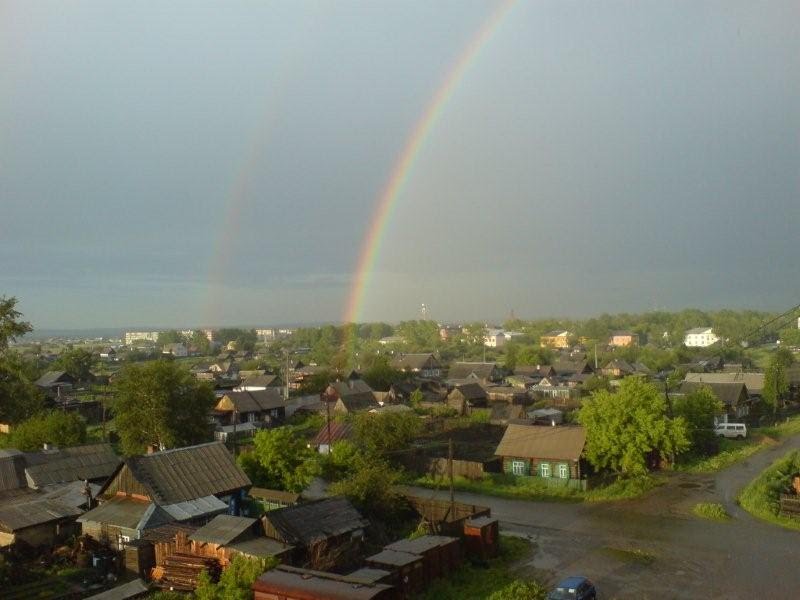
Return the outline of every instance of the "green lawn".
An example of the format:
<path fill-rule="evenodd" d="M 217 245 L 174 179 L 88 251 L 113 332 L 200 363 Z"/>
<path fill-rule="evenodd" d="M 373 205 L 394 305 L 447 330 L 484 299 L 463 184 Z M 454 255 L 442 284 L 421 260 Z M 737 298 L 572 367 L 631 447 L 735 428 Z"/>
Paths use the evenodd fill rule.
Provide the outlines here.
<path fill-rule="evenodd" d="M 535 478 L 519 477 L 503 474 L 490 474 L 479 480 L 472 480 L 461 477 L 454 478 L 454 486 L 456 490 L 520 500 L 545 501 L 578 502 L 586 501 L 595 502 L 610 501 L 635 498 L 663 484 L 663 477 L 653 476 L 623 479 L 585 491 L 573 488 L 550 486 Z M 436 489 L 445 489 L 448 483 L 440 478 L 432 478 L 427 475 L 412 481 L 414 485 Z"/>
<path fill-rule="evenodd" d="M 466 563 L 456 571 L 445 578 L 438 579 L 426 589 L 424 593 L 418 596 L 418 600 L 478 600 L 487 599 L 495 592 L 511 584 L 517 580 L 512 571 L 514 564 L 529 554 L 531 547 L 530 542 L 519 538 L 500 535 L 500 554 L 497 558 L 489 560 L 487 565 L 476 566 Z"/>
<path fill-rule="evenodd" d="M 800 530 L 800 520 L 779 515 L 779 496 L 788 486 L 791 475 L 800 469 L 800 452 L 793 451 L 776 461 L 740 492 L 738 499 L 740 506 L 756 517 L 782 527 L 795 530 Z"/>

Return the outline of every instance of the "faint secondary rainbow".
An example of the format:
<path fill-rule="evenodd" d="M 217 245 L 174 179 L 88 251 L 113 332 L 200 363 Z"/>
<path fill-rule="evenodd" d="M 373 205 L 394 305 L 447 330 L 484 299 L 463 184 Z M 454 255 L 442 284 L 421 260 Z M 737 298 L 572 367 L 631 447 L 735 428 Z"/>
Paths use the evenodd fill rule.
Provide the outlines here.
<path fill-rule="evenodd" d="M 441 113 L 481 49 L 486 45 L 517 0 L 506 0 L 498 6 L 471 39 L 443 80 L 420 118 L 416 123 L 403 148 L 380 195 L 366 234 L 362 242 L 355 272 L 355 278 L 351 287 L 343 318 L 344 323 L 355 323 L 359 319 L 368 287 L 369 280 L 379 256 L 386 227 L 392 215 L 401 191 L 408 178 L 422 147 Z"/>

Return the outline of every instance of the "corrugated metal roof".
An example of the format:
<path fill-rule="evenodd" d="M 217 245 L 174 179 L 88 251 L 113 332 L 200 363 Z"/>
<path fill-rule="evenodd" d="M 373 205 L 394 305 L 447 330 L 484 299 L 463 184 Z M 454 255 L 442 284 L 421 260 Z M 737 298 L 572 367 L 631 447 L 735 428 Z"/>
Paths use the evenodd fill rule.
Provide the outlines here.
<path fill-rule="evenodd" d="M 127 459 L 126 463 L 134 476 L 149 492 L 154 501 L 162 505 L 173 504 L 237 490 L 251 486 L 251 482 L 235 462 L 224 444 L 217 442 L 203 444 L 159 452 Z"/>
<path fill-rule="evenodd" d="M 221 545 L 225 545 L 229 544 L 246 532 L 251 529 L 256 519 L 225 514 L 217 516 L 204 526 L 199 529 L 192 534 L 189 539 L 196 541 Z"/>
<path fill-rule="evenodd" d="M 56 501 L 47 500 L 24 501 L 18 504 L 0 507 L 0 529 L 10 532 L 18 531 L 27 527 L 76 516 L 81 514 L 81 510 Z"/>
<path fill-rule="evenodd" d="M 26 454 L 26 473 L 30 487 L 40 487 L 53 484 L 81 480 L 98 480 L 108 478 L 122 461 L 114 452 L 110 444 L 101 443 Z"/>
<path fill-rule="evenodd" d="M 126 600 L 146 593 L 149 589 L 142 579 L 137 579 L 89 597 L 85 600 Z"/>
<path fill-rule="evenodd" d="M 182 521 L 208 515 L 212 515 L 228 509 L 227 504 L 213 495 L 209 495 L 204 497 L 160 506 L 170 517 L 178 521 Z"/>
<path fill-rule="evenodd" d="M 495 452 L 496 456 L 570 460 L 577 461 L 581 456 L 586 440 L 586 430 L 580 426 L 558 426 L 554 427 L 544 426 L 511 424 L 507 428 Z"/>
<path fill-rule="evenodd" d="M 368 525 L 368 521 L 343 497 L 334 497 L 266 512 L 263 517 L 275 527 L 281 534 L 286 542 L 295 545 L 306 545 L 315 541 L 362 529 Z"/>
<path fill-rule="evenodd" d="M 101 504 L 97 507 L 81 515 L 77 520 L 79 522 L 97 522 L 131 529 L 135 529 L 152 503 L 147 501 L 137 500 L 127 497 L 115 497 Z"/>
<path fill-rule="evenodd" d="M 330 443 L 328 439 L 328 426 L 324 424 L 311 442 L 312 446 L 316 446 L 334 444 L 339 441 L 350 439 L 353 434 L 353 424 L 348 422 L 342 422 L 332 421 L 330 424 Z"/>
<path fill-rule="evenodd" d="M 329 573 L 294 568 L 284 565 L 280 565 L 273 569 L 268 571 L 260 576 L 253 585 L 253 590 L 295 597 L 297 591 L 302 591 L 310 597 L 323 598 L 330 600 L 370 600 L 386 593 L 392 587 L 385 584 L 372 584 L 345 576 L 339 576 Z"/>

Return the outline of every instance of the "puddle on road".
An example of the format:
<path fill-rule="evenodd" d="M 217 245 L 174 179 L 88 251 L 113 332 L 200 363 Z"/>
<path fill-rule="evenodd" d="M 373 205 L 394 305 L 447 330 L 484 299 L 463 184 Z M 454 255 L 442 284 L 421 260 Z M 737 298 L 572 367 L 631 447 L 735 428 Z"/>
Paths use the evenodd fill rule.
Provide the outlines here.
<path fill-rule="evenodd" d="M 557 556 L 548 553 L 540 549 L 536 553 L 533 560 L 528 564 L 536 569 L 547 570 L 555 570 L 559 563 L 560 562 Z"/>

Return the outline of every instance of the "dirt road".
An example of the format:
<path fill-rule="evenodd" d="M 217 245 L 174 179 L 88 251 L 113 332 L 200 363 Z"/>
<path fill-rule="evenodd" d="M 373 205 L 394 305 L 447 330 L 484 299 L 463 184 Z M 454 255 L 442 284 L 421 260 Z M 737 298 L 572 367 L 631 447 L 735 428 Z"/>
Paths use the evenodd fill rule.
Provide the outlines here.
<path fill-rule="evenodd" d="M 767 466 L 790 449 L 800 448 L 800 436 L 795 436 L 715 475 L 674 474 L 665 485 L 638 499 L 609 503 L 578 504 L 518 501 L 466 493 L 456 493 L 459 501 L 489 506 L 500 521 L 503 530 L 530 538 L 536 545 L 535 553 L 524 567 L 549 582 L 570 574 L 582 574 L 595 580 L 602 598 L 637 599 L 696 599 L 719 598 L 751 599 L 800 598 L 800 533 L 786 530 L 756 520 L 736 505 L 735 498 L 739 490 Z M 697 502 L 722 502 L 733 517 L 728 523 L 717 523 L 692 516 L 691 509 Z M 435 492 L 416 488 L 416 493 L 430 496 Z M 446 497 L 446 492 L 437 492 L 438 497 Z"/>

